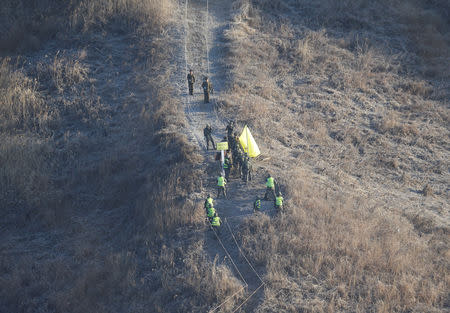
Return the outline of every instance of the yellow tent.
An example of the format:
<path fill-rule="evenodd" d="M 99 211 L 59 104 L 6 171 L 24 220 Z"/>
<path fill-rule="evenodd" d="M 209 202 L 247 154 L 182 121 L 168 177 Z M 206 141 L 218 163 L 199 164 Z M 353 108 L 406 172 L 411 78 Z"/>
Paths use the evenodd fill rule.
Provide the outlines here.
<path fill-rule="evenodd" d="M 249 156 L 250 157 L 256 157 L 261 154 L 259 148 L 250 132 L 246 124 L 244 128 L 242 133 L 239 138 L 240 143 L 245 153 L 246 152 Z"/>

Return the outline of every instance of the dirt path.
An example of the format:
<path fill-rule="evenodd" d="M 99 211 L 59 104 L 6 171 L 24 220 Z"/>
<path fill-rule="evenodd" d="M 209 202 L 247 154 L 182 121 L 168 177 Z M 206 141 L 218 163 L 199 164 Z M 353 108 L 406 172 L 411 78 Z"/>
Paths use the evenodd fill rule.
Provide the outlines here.
<path fill-rule="evenodd" d="M 227 28 L 231 14 L 231 1 L 212 0 L 186 0 L 179 3 L 179 20 L 183 22 L 183 31 L 184 39 L 179 41 L 184 45 L 184 51 L 180 54 L 179 69 L 176 83 L 185 104 L 185 111 L 188 124 L 188 136 L 190 141 L 198 147 L 205 160 L 205 176 L 203 180 L 204 191 L 197 200 L 202 201 L 209 192 L 214 199 L 217 196 L 216 182 L 220 166 L 218 162 L 214 160 L 214 152 L 207 151 L 203 135 L 203 129 L 207 123 L 213 127 L 213 138 L 217 142 L 226 135 L 225 129 L 227 121 L 221 120 L 214 108 L 216 100 L 219 97 L 225 83 L 226 71 L 224 61 L 225 41 L 222 33 Z M 217 255 L 220 262 L 225 262 L 242 282 L 247 285 L 248 296 L 262 284 L 259 276 L 264 272 L 264 268 L 255 268 L 256 273 L 241 254 L 233 237 L 238 233 L 240 223 L 248 216 L 252 214 L 252 207 L 255 196 L 264 193 L 264 177 L 256 172 L 255 178 L 250 182 L 246 184 L 237 177 L 231 176 L 227 186 L 228 198 L 224 199 L 215 199 L 215 207 L 223 221 L 219 241 L 209 227 L 205 227 L 204 237 L 206 252 L 214 259 Z M 204 76 L 208 76 L 213 84 L 215 93 L 211 98 L 211 103 L 204 105 L 201 83 Z M 193 70 L 196 77 L 193 96 L 188 95 L 186 76 L 189 69 Z M 242 309 L 247 310 L 257 305 L 257 299 L 261 297 L 263 288 L 260 289 Z M 262 203 L 263 210 L 272 210 L 273 203 L 269 202 Z M 227 252 L 234 262 L 235 266 L 230 261 Z M 243 131 L 238 128 L 238 132 Z"/>

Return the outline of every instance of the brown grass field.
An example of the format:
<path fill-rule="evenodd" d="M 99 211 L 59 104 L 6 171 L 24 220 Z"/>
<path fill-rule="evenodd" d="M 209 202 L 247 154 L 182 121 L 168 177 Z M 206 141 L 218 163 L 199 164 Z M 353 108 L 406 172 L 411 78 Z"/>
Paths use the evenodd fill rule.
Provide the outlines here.
<path fill-rule="evenodd" d="M 279 183 L 286 199 L 286 213 L 275 217 L 259 214 L 244 219 L 237 229 L 237 240 L 250 261 L 262 270 L 265 287 L 242 312 L 448 312 L 450 307 L 449 192 L 450 180 L 449 81 L 450 7 L 446 1 L 288 0 L 234 0 L 228 25 L 223 32 L 226 47 L 224 60 L 211 60 L 225 63 L 227 82 L 217 97 L 216 110 L 222 120 L 234 119 L 239 126 L 249 125 L 263 155 L 253 163 L 257 177 L 272 173 Z M 204 196 L 204 157 L 188 138 L 189 125 L 182 102 L 172 81 L 182 46 L 173 35 L 183 25 L 176 15 L 185 2 L 170 0 L 4 0 L 0 6 L 0 312 L 205 312 L 245 287 L 232 268 L 211 255 L 205 247 L 203 204 L 198 195 Z M 216 312 L 232 312 L 249 294 L 239 293 Z"/>

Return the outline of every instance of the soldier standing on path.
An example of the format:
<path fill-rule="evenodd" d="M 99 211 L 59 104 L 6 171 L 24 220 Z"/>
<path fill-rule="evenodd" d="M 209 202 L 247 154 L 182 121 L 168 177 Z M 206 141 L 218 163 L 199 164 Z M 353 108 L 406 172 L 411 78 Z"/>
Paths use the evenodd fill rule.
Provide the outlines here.
<path fill-rule="evenodd" d="M 193 88 L 195 81 L 195 77 L 192 70 L 191 68 L 187 76 L 189 91 L 189 95 L 193 95 Z"/>
<path fill-rule="evenodd" d="M 232 138 L 234 127 L 234 121 L 230 121 L 227 126 L 226 128 L 227 134 L 227 140 L 230 141 L 231 136 Z"/>
<path fill-rule="evenodd" d="M 271 195 L 274 200 L 275 200 L 276 197 L 275 192 L 275 181 L 273 177 L 269 174 L 268 175 L 266 181 L 266 190 L 265 194 L 264 199 L 266 202 L 268 199 L 268 195 Z"/>
<path fill-rule="evenodd" d="M 245 183 L 246 182 L 249 180 L 249 163 L 248 158 L 245 153 L 244 156 L 242 159 L 243 160 L 242 167 L 242 179 Z"/>
<path fill-rule="evenodd" d="M 212 137 L 212 129 L 210 125 L 208 123 L 204 129 L 204 135 L 207 147 L 207 150 L 209 150 L 209 141 L 211 141 L 212 145 L 212 147 L 215 151 L 216 147 L 214 141 Z"/>
<path fill-rule="evenodd" d="M 217 235 L 220 235 L 220 231 L 221 219 L 218 215 L 216 212 L 211 220 L 211 225 L 215 231 Z"/>
<path fill-rule="evenodd" d="M 242 173 L 241 164 L 242 154 L 239 148 L 237 147 L 232 153 L 233 159 L 232 157 L 233 162 L 233 166 L 236 170 L 238 173 L 240 178 L 242 177 Z"/>
<path fill-rule="evenodd" d="M 205 201 L 204 206 L 207 213 L 209 208 L 214 206 L 214 201 L 212 197 L 208 193 L 207 199 Z"/>
<path fill-rule="evenodd" d="M 210 84 L 208 77 L 205 77 L 203 81 L 202 86 L 204 93 L 204 103 L 209 103 L 209 97 L 210 93 L 213 94 L 213 87 L 211 82 Z"/>
<path fill-rule="evenodd" d="M 226 198 L 226 191 L 225 187 L 226 183 L 227 183 L 225 178 L 224 178 L 222 174 L 221 173 L 219 177 L 218 178 L 217 186 L 218 188 L 217 200 L 222 192 L 223 196 L 224 194 L 224 198 Z"/>
<path fill-rule="evenodd" d="M 231 169 L 232 164 L 231 163 L 230 159 L 227 155 L 224 160 L 223 167 L 225 174 L 225 179 L 228 180 L 229 180 L 229 176 Z"/>
<path fill-rule="evenodd" d="M 281 212 L 283 209 L 283 203 L 284 197 L 283 199 L 282 195 L 280 191 L 275 199 L 275 203 L 274 201 L 275 207 L 276 210 L 277 208 L 277 212 Z"/>

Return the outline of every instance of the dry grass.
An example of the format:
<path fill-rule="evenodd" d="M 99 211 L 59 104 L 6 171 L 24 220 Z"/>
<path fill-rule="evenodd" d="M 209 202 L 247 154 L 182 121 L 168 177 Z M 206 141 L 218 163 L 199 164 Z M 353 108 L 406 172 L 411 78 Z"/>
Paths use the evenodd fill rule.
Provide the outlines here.
<path fill-rule="evenodd" d="M 75 28 L 81 27 L 83 31 L 87 31 L 96 27 L 101 27 L 113 23 L 120 23 L 123 29 L 124 26 L 134 29 L 138 28 L 143 29 L 150 29 L 161 28 L 167 25 L 171 18 L 174 7 L 173 1 L 169 0 L 103 0 L 99 1 L 93 0 L 82 0 L 75 9 L 71 18 L 71 25 Z"/>
<path fill-rule="evenodd" d="M 434 186 L 430 190 L 445 190 L 449 179 L 432 165 L 447 167 L 448 128 L 446 100 L 442 96 L 442 86 L 448 86 L 448 73 L 435 69 L 435 65 L 448 57 L 448 24 L 442 20 L 439 10 L 449 9 L 447 3 L 431 4 L 425 8 L 418 2 L 319 1 L 313 4 L 307 1 L 235 1 L 236 16 L 226 33 L 229 44 L 227 64 L 231 69 L 228 91 L 219 108 L 226 117 L 251 126 L 263 153 L 271 156 L 271 165 L 257 164 L 260 168 L 276 174 L 288 189 L 288 211 L 286 216 L 271 220 L 267 218 L 251 218 L 243 227 L 240 240 L 254 262 L 266 266 L 266 278 L 271 283 L 257 312 L 406 312 L 434 312 L 448 306 L 446 290 L 448 283 L 448 210 L 435 207 L 449 207 L 446 191 L 428 198 L 425 205 L 422 195 L 428 193 L 424 185 Z M 429 46 L 427 37 L 417 29 L 432 29 L 433 44 Z"/>
<path fill-rule="evenodd" d="M 1 113 L 0 127 L 2 131 L 7 131 L 13 129 L 36 129 L 46 125 L 53 116 L 49 116 L 49 108 L 42 96 L 39 92 L 37 82 L 31 79 L 18 70 L 15 70 L 9 58 L 6 58 L 1 61 L 0 68 L 0 115 Z"/>
<path fill-rule="evenodd" d="M 189 196 L 199 189 L 198 171 L 192 169 L 201 161 L 186 137 L 178 131 L 185 123 L 180 104 L 172 99 L 173 92 L 169 88 L 171 39 L 163 37 L 161 30 L 171 27 L 172 1 L 106 1 L 73 1 L 57 13 L 64 16 L 58 28 L 67 29 L 69 19 L 73 29 L 53 32 L 51 45 L 44 51 L 24 57 L 26 61 L 16 62 L 18 55 L 1 61 L 0 78 L 2 95 L 0 99 L 1 131 L 0 211 L 2 216 L 2 256 L 0 260 L 0 311 L 83 312 L 122 312 L 173 311 L 173 299 L 187 312 L 197 307 L 206 308 L 241 287 L 226 268 L 208 262 L 202 249 L 179 244 L 178 240 L 172 241 L 168 235 L 182 225 L 199 223 L 203 216 Z M 43 35 L 36 13 L 48 14 L 45 20 L 51 21 L 55 13 L 47 1 L 35 6 L 37 12 L 21 11 L 23 15 L 11 20 L 18 33 L 27 18 L 33 23 L 32 35 L 40 43 L 50 39 Z M 20 51 L 27 48 L 7 38 L 0 43 L 2 51 Z M 29 2 L 22 1 L 2 6 L 0 15 L 4 16 Z M 215 287 L 210 289 L 203 279 L 207 273 Z M 180 256 L 188 256 L 187 263 L 182 265 Z M 171 260 L 169 251 L 176 251 L 177 257 Z M 84 31 L 81 37 L 71 30 Z M 213 267 L 212 273 L 205 265 Z M 34 49 L 43 48 L 39 43 Z"/>
<path fill-rule="evenodd" d="M 336 311 L 393 312 L 408 311 L 421 308 L 431 312 L 433 307 L 444 307 L 446 299 L 446 286 L 449 277 L 445 269 L 447 263 L 445 250 L 438 252 L 428 250 L 428 238 L 420 238 L 407 220 L 381 208 L 370 207 L 365 203 L 367 199 L 353 199 L 347 195 L 333 194 L 328 191 L 319 191 L 308 186 L 305 174 L 300 172 L 293 172 L 291 177 L 296 177 L 288 192 L 290 209 L 287 215 L 272 222 L 266 219 L 252 218 L 247 221 L 241 233 L 241 239 L 247 252 L 256 262 L 265 264 L 268 270 L 267 276 L 270 286 L 266 293 L 276 295 L 273 299 L 267 295 L 264 303 L 259 307 L 258 312 L 270 312 L 270 307 L 274 305 L 287 311 L 291 308 L 302 308 L 308 311 Z M 433 273 L 443 273 L 437 276 Z"/>

